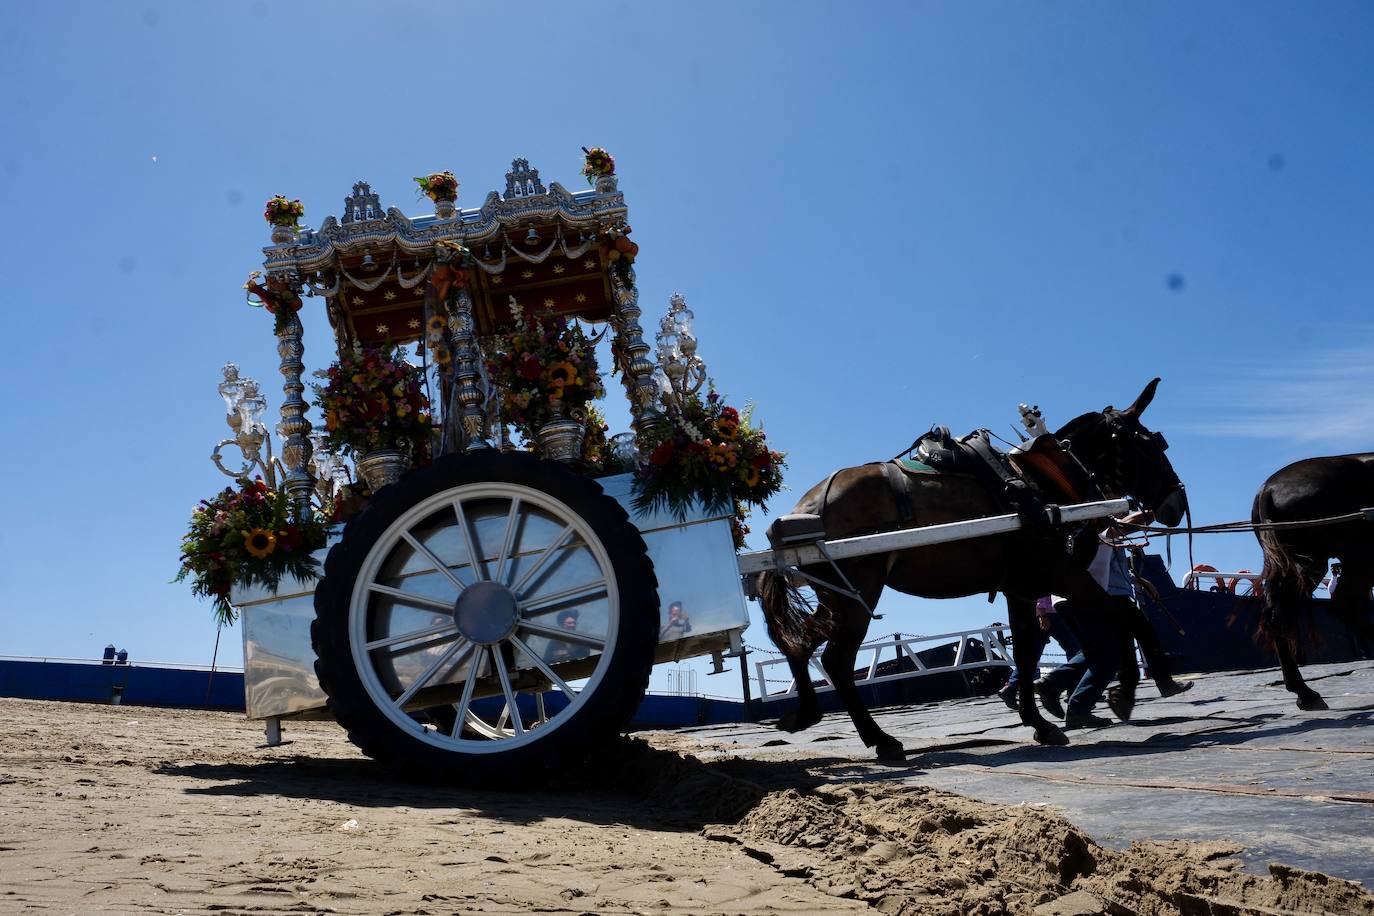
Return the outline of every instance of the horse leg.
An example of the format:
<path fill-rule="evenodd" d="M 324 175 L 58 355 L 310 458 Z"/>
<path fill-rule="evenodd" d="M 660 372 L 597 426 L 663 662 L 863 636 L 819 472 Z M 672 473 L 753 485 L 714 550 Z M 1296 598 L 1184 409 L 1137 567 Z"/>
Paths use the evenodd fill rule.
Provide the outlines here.
<path fill-rule="evenodd" d="M 1039 709 L 1034 692 L 1040 653 L 1035 631 L 1038 626 L 1034 601 L 1006 595 L 1012 636 L 1013 656 L 1017 671 L 1018 711 L 1023 724 L 1033 729 L 1036 743 L 1048 745 L 1067 745 L 1069 740 L 1061 729 L 1044 718 Z"/>
<path fill-rule="evenodd" d="M 887 763 L 900 763 L 905 761 L 906 755 L 902 744 L 881 729 L 863 702 L 854 680 L 854 669 L 859 648 L 866 633 L 869 620 L 868 613 L 855 602 L 846 601 L 841 606 L 846 611 L 840 615 L 842 622 L 833 634 L 821 657 L 821 661 L 829 679 L 843 703 L 865 747 L 876 747 L 877 760 Z"/>
<path fill-rule="evenodd" d="M 1264 610 L 1265 628 L 1276 649 L 1286 689 L 1297 696 L 1297 706 L 1304 711 L 1319 711 L 1329 708 L 1323 698 L 1305 683 L 1296 656 L 1298 625 L 1295 617 L 1298 605 L 1304 596 L 1302 586 L 1303 572 L 1295 570 L 1284 575 L 1267 589 Z M 1318 575 L 1312 577 L 1312 582 L 1320 579 Z"/>
<path fill-rule="evenodd" d="M 790 655 L 786 656 L 798 696 L 797 706 L 789 710 L 780 718 L 777 727 L 786 732 L 795 733 L 805 730 L 818 722 L 822 715 L 812 681 L 809 663 L 810 652 L 799 658 Z"/>

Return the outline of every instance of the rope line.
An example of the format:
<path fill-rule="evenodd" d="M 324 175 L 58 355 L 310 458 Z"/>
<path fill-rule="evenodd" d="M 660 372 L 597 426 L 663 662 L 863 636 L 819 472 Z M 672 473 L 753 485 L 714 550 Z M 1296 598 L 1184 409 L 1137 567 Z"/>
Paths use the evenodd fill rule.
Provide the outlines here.
<path fill-rule="evenodd" d="M 1278 522 L 1267 522 L 1255 523 L 1243 521 L 1236 521 L 1204 526 L 1177 528 L 1167 528 L 1128 522 L 1117 521 L 1112 523 L 1118 527 L 1148 534 L 1162 535 L 1224 533 L 1242 533 L 1266 530 L 1283 530 L 1307 528 L 1361 521 L 1374 522 L 1374 507 L 1340 515 L 1318 519 Z"/>

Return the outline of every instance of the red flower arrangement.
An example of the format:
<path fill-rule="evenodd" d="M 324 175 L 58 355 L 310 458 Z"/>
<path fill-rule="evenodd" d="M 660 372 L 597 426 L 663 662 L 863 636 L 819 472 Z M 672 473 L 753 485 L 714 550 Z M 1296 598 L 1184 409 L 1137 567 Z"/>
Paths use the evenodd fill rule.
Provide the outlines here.
<path fill-rule="evenodd" d="M 269 276 L 265 286 L 256 281 L 262 276 L 262 271 L 252 271 L 243 287 L 249 294 L 248 303 L 255 307 L 262 307 L 275 316 L 274 333 L 280 335 L 286 328 L 291 316 L 303 307 L 302 297 L 293 289 L 285 278 L 277 275 Z"/>
<path fill-rule="evenodd" d="M 652 433 L 648 458 L 640 464 L 634 486 L 634 508 L 641 512 L 667 508 L 681 519 L 697 501 L 709 512 L 733 512 L 737 547 L 742 545 L 744 518 L 752 505 L 766 508 L 765 501 L 781 490 L 786 456 L 768 448 L 763 430 L 751 424 L 751 408 L 742 412 L 725 404 L 713 389 L 703 398 L 693 396 L 684 400 L 682 407 L 669 407 L 663 423 Z"/>
<path fill-rule="evenodd" d="M 574 419 L 585 420 L 590 402 L 605 395 L 593 344 L 577 323 L 563 316 L 548 314 L 528 316 L 512 297 L 510 307 L 514 322 L 511 330 L 496 334 L 484 346 L 488 353 L 487 369 L 490 380 L 502 392 L 501 419 L 517 429 L 527 445 L 537 446 L 537 431 L 558 413 Z"/>
<path fill-rule="evenodd" d="M 615 160 L 604 148 L 596 147 L 590 148 L 582 147 L 585 156 L 582 172 L 590 184 L 594 184 L 597 177 L 607 175 L 613 175 L 615 171 Z"/>
<path fill-rule="evenodd" d="M 436 203 L 440 201 L 455 201 L 458 195 L 459 183 L 451 171 L 432 173 L 427 176 L 414 178 L 422 193 Z"/>
<path fill-rule="evenodd" d="M 289 574 L 306 581 L 318 576 L 318 565 L 310 554 L 326 545 L 326 521 L 314 511 L 299 519 L 290 518 L 291 500 L 283 490 L 269 488 L 260 478 L 239 480 L 238 488 L 228 487 L 209 500 L 202 500 L 193 511 L 190 527 L 182 542 L 181 568 L 174 581 L 192 578 L 192 594 L 213 599 L 215 616 L 220 624 L 233 624 L 237 614 L 228 600 L 232 587 L 259 584 L 274 590 L 283 576 Z"/>
<path fill-rule="evenodd" d="M 431 429 L 428 398 L 424 395 L 424 371 L 405 362 L 396 346 L 388 344 L 381 347 L 342 352 L 339 360 L 325 372 L 326 384 L 313 386 L 317 405 L 325 415 L 326 441 L 332 450 L 357 457 L 382 449 L 398 449 L 409 453 L 413 462 L 418 464 L 428 460 Z"/>
<path fill-rule="evenodd" d="M 298 228 L 300 219 L 304 216 L 305 211 L 303 205 L 299 199 L 289 200 L 281 195 L 276 195 L 265 203 L 264 218 L 272 225 Z"/>

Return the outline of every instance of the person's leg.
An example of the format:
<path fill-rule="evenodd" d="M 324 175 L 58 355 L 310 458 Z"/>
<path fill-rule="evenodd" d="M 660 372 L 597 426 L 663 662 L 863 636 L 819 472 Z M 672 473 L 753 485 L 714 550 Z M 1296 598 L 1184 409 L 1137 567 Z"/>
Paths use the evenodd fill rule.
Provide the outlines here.
<path fill-rule="evenodd" d="M 1097 718 L 1091 713 L 1119 668 L 1121 660 L 1119 647 L 1120 635 L 1124 629 L 1118 610 L 1110 601 L 1097 608 L 1073 610 L 1069 619 L 1070 624 L 1080 643 L 1084 660 L 1083 673 L 1069 699 L 1066 709 L 1066 727 L 1079 727 L 1109 725 L 1111 720 Z"/>
<path fill-rule="evenodd" d="M 1053 715 L 1063 718 L 1065 713 L 1060 697 L 1078 684 L 1087 669 L 1087 659 L 1074 632 L 1074 604 L 1064 600 L 1056 605 L 1056 613 L 1050 616 L 1052 634 L 1065 653 L 1066 662 L 1049 672 L 1035 683 L 1035 687 L 1043 707 Z"/>
<path fill-rule="evenodd" d="M 1004 687 L 999 690 L 998 695 L 1010 709 L 1017 710 L 1018 706 L 1016 689 L 1018 682 L 1019 671 L 1017 666 L 1013 665 L 1010 675 Z M 1035 634 L 1035 640 L 1036 648 L 1034 654 L 1035 661 L 1037 665 L 1048 642 L 1049 634 L 1037 628 Z"/>
<path fill-rule="evenodd" d="M 1191 682 L 1178 682 L 1173 679 L 1171 662 L 1160 641 L 1157 632 L 1142 610 L 1132 602 L 1128 602 L 1129 606 L 1128 622 L 1135 641 L 1139 644 L 1149 675 L 1156 685 L 1162 697 L 1172 696 L 1187 690 L 1192 686 Z"/>

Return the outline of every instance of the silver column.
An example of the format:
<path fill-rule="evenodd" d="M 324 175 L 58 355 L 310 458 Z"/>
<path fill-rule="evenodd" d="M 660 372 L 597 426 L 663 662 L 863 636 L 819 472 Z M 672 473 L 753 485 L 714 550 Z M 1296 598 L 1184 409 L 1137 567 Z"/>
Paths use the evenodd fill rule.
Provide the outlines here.
<path fill-rule="evenodd" d="M 286 471 L 285 487 L 298 518 L 309 513 L 314 481 L 309 469 L 312 448 L 308 437 L 312 427 L 305 414 L 308 406 L 303 397 L 303 328 L 298 315 L 292 312 L 278 335 L 278 352 L 281 361 L 279 369 L 285 380 L 283 386 L 285 397 L 280 409 L 282 419 L 277 429 L 282 439 L 282 461 Z"/>
<path fill-rule="evenodd" d="M 482 354 L 476 339 L 473 299 L 465 286 L 451 296 L 447 308 L 454 347 L 453 357 L 454 379 L 451 408 L 459 422 L 449 426 L 455 432 L 460 432 L 461 451 L 469 451 L 491 447 L 485 436 L 485 410 L 486 392 L 480 387 Z"/>
<path fill-rule="evenodd" d="M 655 364 L 647 358 L 651 347 L 644 341 L 640 322 L 641 310 L 638 304 L 638 292 L 634 284 L 635 274 L 632 268 L 623 273 L 614 267 L 609 271 L 617 313 L 612 320 L 622 357 L 622 380 L 625 386 L 632 416 L 632 426 L 641 440 L 648 427 L 661 417 L 658 407 L 658 387 L 653 378 Z"/>

